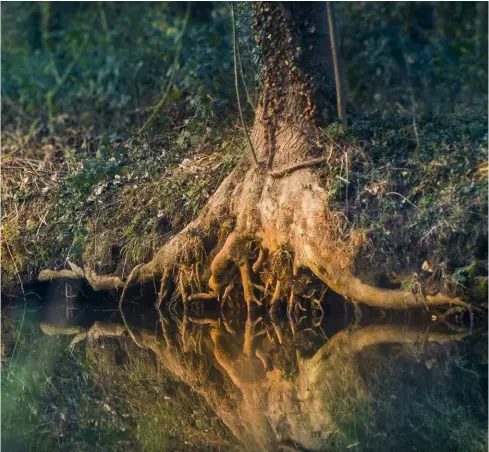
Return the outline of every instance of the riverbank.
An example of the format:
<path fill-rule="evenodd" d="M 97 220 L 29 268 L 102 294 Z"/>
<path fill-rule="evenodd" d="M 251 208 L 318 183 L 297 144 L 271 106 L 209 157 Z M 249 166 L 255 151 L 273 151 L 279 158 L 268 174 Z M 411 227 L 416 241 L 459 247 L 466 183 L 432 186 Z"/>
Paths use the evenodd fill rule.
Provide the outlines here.
<path fill-rule="evenodd" d="M 243 144 L 243 132 L 229 124 L 218 126 L 193 122 L 151 137 L 145 136 L 129 139 L 116 136 L 92 136 L 89 131 L 69 129 L 54 139 L 42 135 L 18 136 L 6 130 L 3 141 L 2 218 L 2 293 L 9 295 L 19 291 L 19 278 L 24 284 L 35 281 L 40 270 L 65 268 L 68 261 L 91 268 L 99 274 L 114 274 L 124 279 L 137 263 L 148 262 L 162 245 L 198 215 L 207 200 L 238 161 Z M 346 236 L 353 234 L 361 241 L 354 271 L 357 277 L 381 287 L 415 288 L 421 279 L 427 290 L 452 292 L 479 303 L 487 302 L 487 118 L 467 113 L 423 119 L 414 124 L 409 117 L 389 120 L 373 117 L 358 119 L 344 135 L 334 125 L 324 132 L 327 142 L 340 151 L 333 168 L 318 168 L 327 176 L 322 179 L 329 196 L 330 209 L 344 216 L 340 232 Z"/>

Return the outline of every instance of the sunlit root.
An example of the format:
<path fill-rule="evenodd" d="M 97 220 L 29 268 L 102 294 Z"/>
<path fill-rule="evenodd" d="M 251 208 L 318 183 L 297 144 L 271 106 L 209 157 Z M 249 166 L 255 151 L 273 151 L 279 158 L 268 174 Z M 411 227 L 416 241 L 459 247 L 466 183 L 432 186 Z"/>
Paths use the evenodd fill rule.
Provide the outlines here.
<path fill-rule="evenodd" d="M 46 335 L 50 336 L 57 335 L 72 335 L 80 333 L 84 331 L 83 327 L 75 325 L 76 326 L 61 326 L 53 325 L 49 323 L 45 322 L 41 322 L 40 327 L 41 331 Z"/>
<path fill-rule="evenodd" d="M 211 263 L 210 270 L 211 268 L 211 277 L 208 284 L 212 292 L 219 292 L 222 287 L 227 285 L 233 280 L 235 271 L 235 260 L 241 253 L 237 253 L 241 241 L 239 236 L 236 232 L 232 232 L 228 237 L 223 247 L 215 257 Z"/>
<path fill-rule="evenodd" d="M 139 264 L 131 271 L 125 284 L 124 285 L 122 293 L 119 300 L 119 308 L 121 309 L 123 301 L 124 301 L 127 291 L 133 282 L 139 279 L 140 271 L 140 269 L 145 265 L 143 264 Z"/>
<path fill-rule="evenodd" d="M 100 276 L 87 267 L 83 269 L 75 264 L 68 262 L 72 270 L 65 269 L 56 271 L 54 270 L 43 270 L 39 273 L 38 278 L 39 281 L 50 281 L 60 279 L 82 280 L 85 279 L 95 291 L 108 290 L 115 290 L 123 287 L 124 285 L 120 278 L 113 276 Z"/>
<path fill-rule="evenodd" d="M 260 246 L 259 255 L 257 259 L 254 264 L 253 263 L 252 269 L 254 273 L 258 273 L 264 261 L 265 255 L 264 249 L 261 247 Z"/>
<path fill-rule="evenodd" d="M 219 295 L 215 292 L 210 292 L 208 293 L 195 293 L 188 296 L 188 300 L 190 301 L 201 300 L 208 300 L 217 299 Z"/>
<path fill-rule="evenodd" d="M 262 302 L 255 297 L 254 290 L 254 286 L 251 279 L 250 271 L 248 262 L 247 262 L 239 266 L 242 281 L 244 298 L 247 304 L 249 311 L 252 303 L 256 303 L 257 305 L 262 306 Z"/>
<path fill-rule="evenodd" d="M 289 320 L 292 318 L 293 310 L 295 302 L 295 296 L 292 290 L 291 290 L 288 301 L 287 308 L 287 316 Z"/>
<path fill-rule="evenodd" d="M 231 281 L 226 287 L 223 294 L 222 300 L 223 302 L 227 300 L 229 298 L 232 291 L 234 287 L 234 281 Z"/>
<path fill-rule="evenodd" d="M 168 294 L 168 289 L 170 277 L 170 272 L 168 268 L 165 268 L 161 281 L 160 286 L 160 288 L 157 299 L 156 304 L 157 309 L 161 308 L 163 301 L 167 298 Z"/>
<path fill-rule="evenodd" d="M 270 315 L 272 315 L 276 313 L 280 299 L 281 289 L 281 285 L 280 280 L 277 280 L 274 292 L 272 297 L 270 301 Z"/>
<path fill-rule="evenodd" d="M 82 278 L 71 270 L 64 269 L 56 271 L 54 270 L 46 270 L 41 271 L 38 276 L 38 281 L 49 281 L 59 279 L 71 279 L 78 280 Z"/>
<path fill-rule="evenodd" d="M 374 307 L 392 309 L 399 309 L 420 308 L 440 306 L 461 306 L 470 309 L 470 305 L 457 297 L 450 297 L 441 293 L 434 295 L 427 295 L 423 301 L 415 294 L 409 291 L 378 288 L 364 283 L 359 279 L 348 274 L 344 274 L 339 270 L 337 276 L 329 276 L 335 272 L 332 268 L 330 272 L 315 264 L 310 266 L 315 274 L 332 289 L 339 294 L 354 301 L 356 303 L 362 303 Z"/>

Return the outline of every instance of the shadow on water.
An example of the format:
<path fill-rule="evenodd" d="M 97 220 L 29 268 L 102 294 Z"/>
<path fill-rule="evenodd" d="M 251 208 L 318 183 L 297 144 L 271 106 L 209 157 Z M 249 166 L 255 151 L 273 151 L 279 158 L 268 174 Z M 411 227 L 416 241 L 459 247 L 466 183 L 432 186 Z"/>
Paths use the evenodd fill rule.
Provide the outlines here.
<path fill-rule="evenodd" d="M 39 310 L 30 305 L 25 340 L 14 359 L 4 365 L 2 387 L 2 445 L 9 450 L 47 450 L 54 445 L 59 449 L 93 450 L 362 450 L 429 450 L 466 451 L 487 450 L 487 337 L 485 320 L 455 313 L 446 319 L 424 311 L 382 312 L 364 309 L 361 319 L 350 304 L 334 293 L 327 293 L 320 308 L 304 302 L 292 316 L 282 307 L 270 313 L 258 310 L 250 313 L 227 309 L 212 301 L 191 303 L 187 310 L 174 298 L 161 309 L 155 308 L 154 287 L 131 289 L 120 314 L 116 299 L 109 294 L 92 292 L 86 287 L 61 282 L 37 288 L 42 300 L 32 302 Z M 29 384 L 28 380 L 39 366 L 45 375 Z"/>

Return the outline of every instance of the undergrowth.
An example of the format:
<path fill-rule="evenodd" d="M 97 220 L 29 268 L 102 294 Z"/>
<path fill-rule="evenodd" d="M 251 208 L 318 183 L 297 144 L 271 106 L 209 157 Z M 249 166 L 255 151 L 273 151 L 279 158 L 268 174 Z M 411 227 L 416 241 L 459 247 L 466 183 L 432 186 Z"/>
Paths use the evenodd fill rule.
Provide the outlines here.
<path fill-rule="evenodd" d="M 357 258 L 356 271 L 360 276 L 374 278 L 383 272 L 398 285 L 406 284 L 403 278 L 412 277 L 412 272 L 422 273 L 422 266 L 425 261 L 430 273 L 434 272 L 447 285 L 462 287 L 475 286 L 476 278 L 487 277 L 487 267 L 485 263 L 487 251 L 487 121 L 485 117 L 468 113 L 464 115 L 443 115 L 424 119 L 413 125 L 411 118 L 358 120 L 344 136 L 333 127 L 325 131 L 326 137 L 337 150 L 337 163 L 322 170 L 323 183 L 329 194 L 331 208 L 344 214 L 344 233 L 360 232 L 364 244 Z"/>
<path fill-rule="evenodd" d="M 2 214 L 2 243 L 5 259 L 2 268 L 2 286 L 5 291 L 12 284 L 17 284 L 17 270 L 24 281 L 33 280 L 42 268 L 65 265 L 67 260 L 88 263 L 102 273 L 116 271 L 126 274 L 137 263 L 149 259 L 162 243 L 196 217 L 206 201 L 237 162 L 241 135 L 229 127 L 219 132 L 204 122 L 190 124 L 178 133 L 170 132 L 150 138 L 146 136 L 127 141 L 117 136 L 107 137 L 92 137 L 73 131 L 72 135 L 42 145 L 51 152 L 49 160 L 36 160 L 19 157 L 19 143 L 13 140 L 4 143 L 4 152 L 13 156 L 3 162 L 2 199 L 4 208 Z"/>

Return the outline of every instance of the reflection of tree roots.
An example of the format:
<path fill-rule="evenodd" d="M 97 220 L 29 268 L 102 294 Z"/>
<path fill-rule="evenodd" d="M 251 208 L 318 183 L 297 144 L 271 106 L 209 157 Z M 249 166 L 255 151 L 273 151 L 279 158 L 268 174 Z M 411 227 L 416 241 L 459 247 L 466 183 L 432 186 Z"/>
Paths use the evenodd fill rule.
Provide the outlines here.
<path fill-rule="evenodd" d="M 423 327 L 417 326 L 386 324 L 354 327 L 338 332 L 329 340 L 325 338 L 320 328 L 307 326 L 301 327 L 301 320 L 295 317 L 303 312 L 298 308 L 292 311 L 292 323 L 271 311 L 269 316 L 256 316 L 249 311 L 244 324 L 232 323 L 221 308 L 221 316 L 192 316 L 185 309 L 176 320 L 161 305 L 156 304 L 163 340 L 153 331 L 131 328 L 122 312 L 124 325 L 96 322 L 86 332 L 76 328 L 68 329 L 43 326 L 43 330 L 51 334 L 75 334 L 72 345 L 87 338 L 87 347 L 95 346 L 95 342 L 106 337 L 118 337 L 127 334 L 139 347 L 152 349 L 163 365 L 198 392 L 229 422 L 232 410 L 238 410 L 235 414 L 239 422 L 253 422 L 258 429 L 276 421 L 270 417 L 269 403 L 274 403 L 274 396 L 287 399 L 291 403 L 304 387 L 308 390 L 300 396 L 305 398 L 298 409 L 306 420 L 310 409 L 322 400 L 321 395 L 330 390 L 329 383 L 357 370 L 344 367 L 354 362 L 353 356 L 367 347 L 379 344 L 398 343 L 424 344 L 428 342 L 441 343 L 463 339 L 468 333 L 444 333 L 431 330 L 433 324 L 426 323 Z M 212 383 L 206 380 L 211 367 L 225 379 L 239 393 L 233 392 L 225 385 L 212 389 Z M 177 289 L 188 306 L 188 289 L 185 285 L 186 274 L 182 274 Z M 285 402 L 283 416 L 292 416 Z M 314 352 L 301 355 L 303 347 Z M 227 398 L 232 397 L 233 402 L 228 404 Z M 454 309 L 449 316 L 460 312 Z M 226 407 L 226 411 L 220 410 L 224 403 Z M 329 408 L 325 404 L 321 412 Z M 253 450 L 265 450 L 262 446 Z M 270 441 L 279 441 L 278 436 Z"/>

